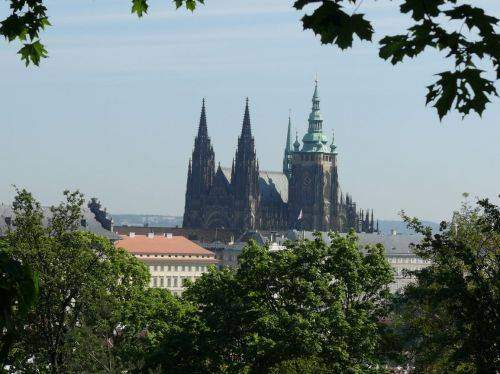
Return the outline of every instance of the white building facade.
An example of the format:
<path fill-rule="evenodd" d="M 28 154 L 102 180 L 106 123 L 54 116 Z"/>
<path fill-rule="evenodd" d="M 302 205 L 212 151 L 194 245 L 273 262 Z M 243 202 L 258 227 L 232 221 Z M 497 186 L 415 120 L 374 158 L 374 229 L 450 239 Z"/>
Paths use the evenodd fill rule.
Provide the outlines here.
<path fill-rule="evenodd" d="M 209 270 L 209 266 L 217 264 L 214 253 L 204 248 L 182 236 L 173 236 L 169 234 L 161 235 L 156 235 L 152 233 L 145 235 L 137 235 L 131 233 L 115 243 L 116 247 L 124 248 L 147 266 L 151 275 L 150 286 L 157 288 L 166 288 L 176 295 L 181 295 L 185 287 L 184 286 L 186 280 L 195 281 Z"/>

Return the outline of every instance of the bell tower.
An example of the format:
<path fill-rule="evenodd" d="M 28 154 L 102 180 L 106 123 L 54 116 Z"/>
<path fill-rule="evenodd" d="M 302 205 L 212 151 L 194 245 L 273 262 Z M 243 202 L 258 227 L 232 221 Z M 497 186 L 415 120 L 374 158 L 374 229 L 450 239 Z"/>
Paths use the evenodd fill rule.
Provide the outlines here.
<path fill-rule="evenodd" d="M 291 174 L 289 186 L 289 226 L 297 229 L 327 231 L 339 229 L 336 221 L 338 206 L 338 180 L 337 176 L 336 147 L 332 144 L 328 146 L 328 139 L 323 133 L 323 121 L 320 111 L 320 102 L 318 84 L 316 79 L 312 102 L 312 108 L 308 120 L 308 130 L 302 140 L 302 149 L 299 144 L 294 145 L 296 150 L 292 153 L 291 168 Z"/>

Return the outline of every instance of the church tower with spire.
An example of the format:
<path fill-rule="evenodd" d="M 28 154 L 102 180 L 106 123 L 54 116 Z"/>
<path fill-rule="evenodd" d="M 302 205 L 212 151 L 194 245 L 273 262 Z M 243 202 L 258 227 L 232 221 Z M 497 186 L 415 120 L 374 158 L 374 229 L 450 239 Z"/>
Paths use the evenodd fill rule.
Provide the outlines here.
<path fill-rule="evenodd" d="M 215 170 L 215 157 L 213 148 L 208 134 L 205 103 L 203 98 L 202 106 L 197 135 L 195 139 L 194 147 L 188 168 L 188 177 L 187 182 L 185 211 L 183 219 L 183 227 L 203 227 L 204 223 L 204 204 L 214 180 Z"/>
<path fill-rule="evenodd" d="M 318 84 L 316 79 L 312 102 L 312 108 L 308 120 L 308 130 L 302 140 L 302 148 L 297 146 L 292 158 L 291 176 L 289 186 L 289 223 L 291 227 L 307 230 L 318 230 L 322 231 L 335 230 L 339 229 L 338 214 L 339 190 L 338 186 L 336 156 L 337 156 L 336 147 L 333 143 L 329 146 L 327 137 L 323 132 L 323 121 L 320 109 L 320 102 Z"/>
<path fill-rule="evenodd" d="M 244 227 L 250 229 L 254 229 L 259 227 L 259 204 L 260 200 L 259 187 L 259 168 L 256 156 L 255 145 L 251 130 L 251 125 L 249 109 L 249 102 L 247 97 L 245 108 L 241 134 L 238 139 L 238 144 L 232 170 L 231 185 L 234 196 L 234 223 L 235 227 Z"/>
<path fill-rule="evenodd" d="M 283 172 L 289 180 L 291 176 L 293 148 L 291 134 L 291 114 L 290 112 L 288 119 L 288 123 L 287 134 L 284 152 L 283 161 Z"/>

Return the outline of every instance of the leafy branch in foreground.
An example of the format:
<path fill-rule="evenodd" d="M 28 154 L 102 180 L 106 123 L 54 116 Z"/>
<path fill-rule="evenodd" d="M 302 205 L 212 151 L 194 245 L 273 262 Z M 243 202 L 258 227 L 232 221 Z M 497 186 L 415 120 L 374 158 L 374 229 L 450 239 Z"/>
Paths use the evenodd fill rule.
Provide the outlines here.
<path fill-rule="evenodd" d="M 45 47 L 40 38 L 40 32 L 44 30 L 47 26 L 51 26 L 48 16 L 46 7 L 43 0 L 8 0 L 10 3 L 10 14 L 0 22 L 0 34 L 9 42 L 18 41 L 24 45 L 17 52 L 28 67 L 31 64 L 38 66 L 43 58 L 48 58 L 48 52 Z M 141 17 L 148 12 L 148 0 L 132 0 L 131 12 Z M 177 9 L 184 7 L 193 12 L 197 3 L 203 4 L 205 0 L 173 0 Z"/>
<path fill-rule="evenodd" d="M 33 272 L 29 266 L 14 258 L 10 252 L 6 242 L 0 238 L 0 299 L 2 302 L 0 304 L 0 368 L 5 367 L 7 358 L 14 343 L 18 337 L 21 329 L 13 322 L 19 319 L 24 321 L 28 313 L 35 304 L 38 294 L 38 274 Z"/>
<path fill-rule="evenodd" d="M 481 115 L 492 98 L 498 94 L 494 84 L 500 77 L 500 38 L 496 31 L 499 19 L 489 15 L 481 8 L 466 4 L 464 0 L 403 0 L 399 8 L 400 13 L 409 15 L 414 23 L 401 34 L 384 36 L 379 42 L 380 46 L 379 55 L 383 60 L 388 60 L 394 65 L 403 62 L 405 58 L 415 58 L 427 49 L 434 49 L 445 53 L 445 58 L 453 60 L 454 68 L 436 74 L 437 80 L 427 87 L 426 103 L 435 107 L 440 120 L 453 109 L 465 117 L 473 111 Z M 342 50 L 352 47 L 354 36 L 363 41 L 372 41 L 374 30 L 372 23 L 363 14 L 357 12 L 365 0 L 296 0 L 294 6 L 298 11 L 310 6 L 315 7 L 311 14 L 305 14 L 302 19 L 304 29 L 308 29 L 319 35 L 322 43 L 336 45 Z M 11 14 L 0 23 L 0 33 L 10 42 L 18 40 L 25 45 L 18 52 L 27 65 L 31 64 L 38 65 L 48 54 L 39 37 L 39 32 L 50 25 L 43 0 L 10 0 Z M 148 0 L 132 0 L 131 12 L 141 17 L 148 12 Z M 194 11 L 198 4 L 204 4 L 204 0 L 173 0 L 175 7 Z"/>
<path fill-rule="evenodd" d="M 400 7 L 401 14 L 410 14 L 414 24 L 402 34 L 383 37 L 379 42 L 380 46 L 379 56 L 395 65 L 402 62 L 405 57 L 414 58 L 429 47 L 446 53 L 446 58 L 454 60 L 454 69 L 438 73 L 438 80 L 427 87 L 426 104 L 432 104 L 436 109 L 440 120 L 453 108 L 465 117 L 473 110 L 481 116 L 492 96 L 498 96 L 493 80 L 484 77 L 486 72 L 478 67 L 479 62 L 490 62 L 493 74 L 497 80 L 500 76 L 500 39 L 494 28 L 498 25 L 498 19 L 485 13 L 483 9 L 466 4 L 459 5 L 460 0 L 404 0 Z M 372 23 L 356 12 L 364 0 L 297 0 L 293 6 L 300 11 L 307 5 L 320 4 L 310 15 L 305 15 L 302 19 L 304 29 L 310 29 L 321 38 L 321 42 L 336 45 L 343 50 L 352 46 L 354 34 L 361 40 L 371 41 L 373 33 Z M 346 11 L 346 5 L 350 5 L 354 8 L 351 14 Z"/>

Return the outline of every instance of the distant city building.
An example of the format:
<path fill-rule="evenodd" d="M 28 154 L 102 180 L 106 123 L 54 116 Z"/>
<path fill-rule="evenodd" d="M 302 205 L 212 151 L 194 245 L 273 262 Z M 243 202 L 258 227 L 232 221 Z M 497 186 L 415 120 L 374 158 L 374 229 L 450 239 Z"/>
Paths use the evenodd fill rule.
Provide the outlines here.
<path fill-rule="evenodd" d="M 100 203 L 96 198 L 92 198 L 87 207 L 83 207 L 81 212 L 82 216 L 80 220 L 78 230 L 90 232 L 97 235 L 105 237 L 112 241 L 118 240 L 120 237 L 112 231 L 113 229 L 113 225 L 112 221 L 107 214 L 105 209 L 102 209 Z M 13 225 L 15 217 L 11 206 L 0 204 L 0 237 L 4 236 L 9 230 L 15 229 L 14 225 Z M 49 224 L 52 214 L 50 207 L 42 207 L 43 215 L 43 225 L 46 226 Z"/>
<path fill-rule="evenodd" d="M 140 235 L 130 232 L 128 236 L 123 236 L 120 241 L 115 242 L 115 246 L 126 250 L 133 255 L 147 266 L 151 274 L 150 286 L 157 288 L 166 288 L 176 295 L 180 295 L 184 289 L 184 280 L 196 281 L 202 274 L 208 271 L 208 266 L 217 264 L 214 253 L 181 236 L 173 236 L 170 234 L 159 234 L 149 233 L 146 235 Z"/>
<path fill-rule="evenodd" d="M 320 102 L 317 81 L 312 100 L 312 108 L 308 122 L 308 130 L 300 143 L 297 137 L 292 145 L 291 122 L 289 117 L 283 160 L 283 171 L 261 171 L 257 158 L 251 127 L 248 98 L 245 107 L 242 129 L 231 168 L 215 167 L 215 154 L 208 134 L 205 102 L 203 101 L 200 119 L 192 157 L 189 162 L 183 228 L 224 228 L 240 232 L 257 229 L 278 230 L 296 229 L 345 232 L 352 228 L 359 232 L 373 232 L 377 230 L 372 212 L 359 210 L 350 195 L 342 193 L 339 185 L 337 167 L 337 148 L 334 143 L 333 134 L 329 146 L 327 137 L 323 132 L 323 121 L 320 111 Z"/>

